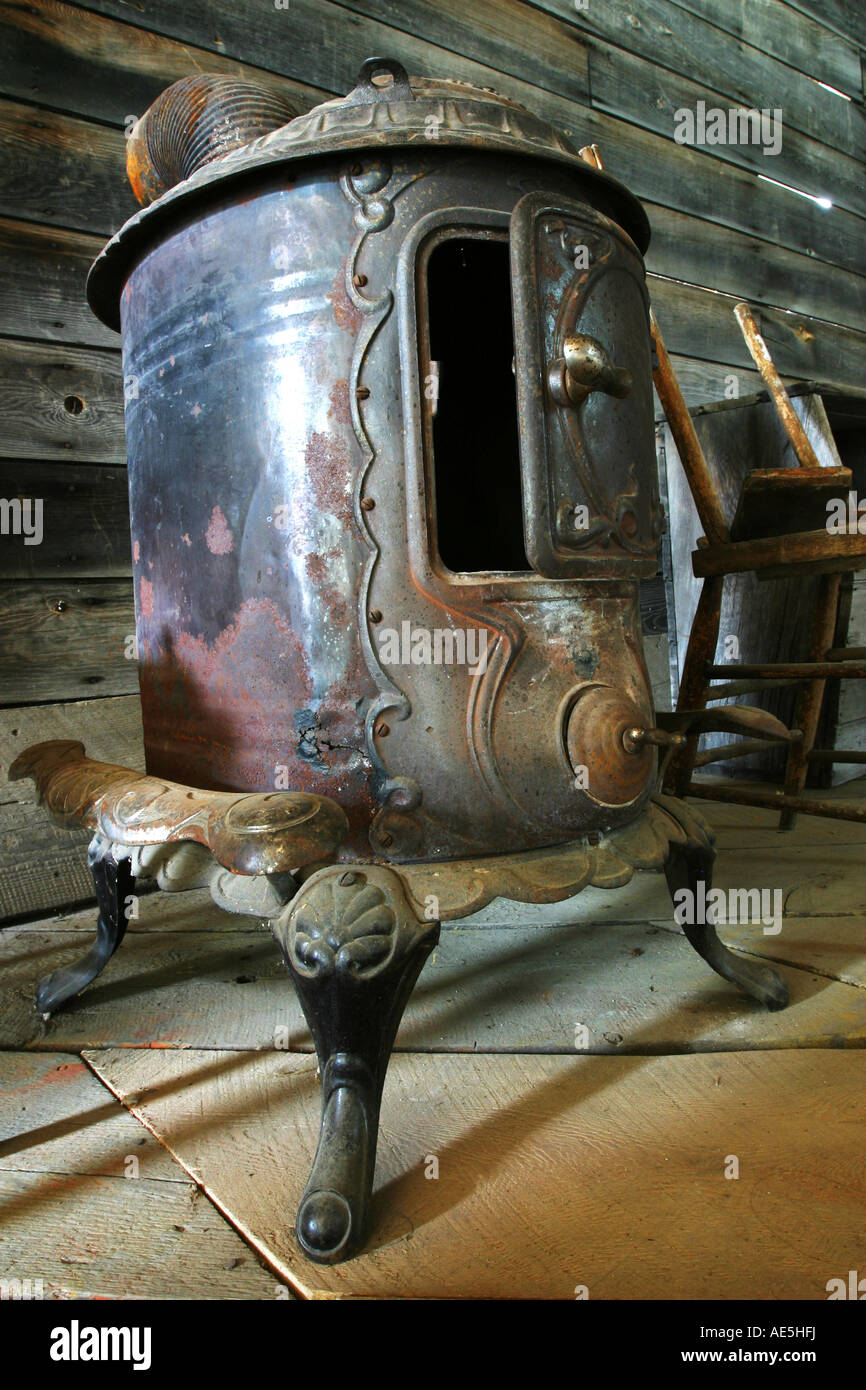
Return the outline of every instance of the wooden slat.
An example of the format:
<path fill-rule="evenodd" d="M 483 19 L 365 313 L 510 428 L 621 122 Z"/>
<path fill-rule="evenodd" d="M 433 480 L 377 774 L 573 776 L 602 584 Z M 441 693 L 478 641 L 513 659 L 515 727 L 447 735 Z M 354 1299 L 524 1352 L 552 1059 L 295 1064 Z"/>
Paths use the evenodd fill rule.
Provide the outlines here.
<path fill-rule="evenodd" d="M 93 900 L 93 885 L 85 860 L 89 832 L 58 827 L 38 804 L 33 786 L 29 781 L 7 782 L 7 772 L 14 758 L 29 745 L 52 739 L 67 738 L 82 741 L 91 758 L 145 771 L 140 701 L 137 693 L 121 697 L 13 708 L 0 710 L 0 919 L 18 919 Z"/>
<path fill-rule="evenodd" d="M 772 47 L 751 47 L 669 0 L 643 0 L 638 11 L 629 6 L 591 3 L 577 10 L 571 0 L 535 0 L 539 7 L 572 22 L 582 33 L 644 57 L 694 81 L 725 94 L 735 106 L 782 108 L 786 124 L 837 150 L 857 158 L 862 148 L 866 128 L 863 111 L 856 103 L 844 101 L 794 69 L 776 61 Z"/>
<path fill-rule="evenodd" d="M 167 83 L 199 68 L 241 74 L 307 106 L 324 97 L 323 89 L 298 84 L 270 72 L 228 60 L 219 53 L 196 49 L 156 34 L 51 0 L 35 0 L 25 9 L 17 8 L 0 15 L 0 36 L 5 25 L 7 44 L 0 65 L 0 88 L 23 100 L 39 99 L 60 110 L 122 125 L 127 115 L 140 112 Z M 648 209 L 655 231 L 649 267 L 697 283 L 725 289 L 751 300 L 790 306 L 792 286 L 797 286 L 793 308 L 856 327 L 866 309 L 864 279 L 824 269 L 817 275 L 812 259 L 794 257 L 771 241 L 743 240 L 734 233 L 721 233 L 701 220 L 652 203 Z M 45 276 L 28 273 L 28 256 L 38 248 L 28 246 L 10 269 L 10 302 L 13 310 L 40 295 Z M 38 335 L 73 341 L 110 343 L 114 337 L 92 318 L 92 334 L 68 338 L 52 329 L 53 315 Z M 484 30 L 492 67 L 499 47 Z M 3 330 L 31 337 L 30 329 L 9 327 Z M 98 239 L 87 245 L 86 255 L 100 248 Z M 22 276 L 29 282 L 16 294 L 15 286 Z M 79 319 L 88 314 L 79 295 Z M 557 22 L 538 14 L 543 23 L 557 28 Z M 12 250 L 4 237 L 2 245 L 8 256 Z"/>
<path fill-rule="evenodd" d="M 866 1058 L 862 1052 L 808 1052 L 651 1058 L 404 1056 L 393 1058 L 385 1088 L 370 1237 L 361 1255 L 342 1266 L 314 1266 L 301 1257 L 293 1233 L 293 1211 L 305 1184 L 318 1132 L 318 1095 L 312 1060 L 288 1056 L 119 1049 L 86 1054 L 90 1065 L 157 1135 L 293 1286 L 306 1297 L 420 1298 L 575 1298 L 576 1285 L 586 1288 L 590 1300 L 671 1298 L 826 1299 L 827 1280 L 857 1267 L 860 1254 L 862 1103 Z M 729 1155 L 738 1156 L 738 1180 L 724 1180 Z M 438 1180 L 430 1180 L 429 1155 L 438 1157 Z"/>
<path fill-rule="evenodd" d="M 866 333 L 766 307 L 760 311 L 760 326 L 780 373 L 785 376 L 860 387 L 866 373 Z M 735 298 L 652 276 L 649 280 L 649 290 L 663 335 L 671 350 L 682 355 L 708 356 L 736 367 L 753 365 L 733 314 Z"/>
<path fill-rule="evenodd" d="M 0 456 L 42 460 L 84 460 L 96 463 L 125 464 L 121 355 L 103 350 L 4 340 L 0 341 Z M 26 487 L 27 469 L 21 468 L 21 485 Z M 85 407 L 77 413 L 79 401 Z"/>
<path fill-rule="evenodd" d="M 136 693 L 138 686 L 136 662 L 125 657 L 129 637 L 135 630 L 131 582 L 104 580 L 73 582 L 62 580 L 38 582 L 10 582 L 0 586 L 0 702 L 4 706 Z"/>
<path fill-rule="evenodd" d="M 154 1137 L 129 1114 L 94 1076 L 85 1063 L 74 1053 L 35 1054 L 5 1051 L 0 1070 L 0 1172 L 48 1172 L 123 1178 L 127 1156 L 135 1155 L 138 1177 L 183 1185 L 187 1176 Z"/>
<path fill-rule="evenodd" d="M 672 140 L 677 123 L 675 114 L 679 109 L 695 110 L 699 99 L 709 108 L 727 109 L 728 98 L 679 74 L 673 74 L 649 60 L 609 47 L 591 52 L 592 103 L 597 107 Z M 746 168 L 815 196 L 830 197 L 834 204 L 866 217 L 866 183 L 861 160 L 824 146 L 808 135 L 785 126 L 783 113 L 780 135 L 781 147 L 775 155 L 766 154 L 762 146 L 749 143 L 706 146 L 706 150 L 716 159 Z"/>
<path fill-rule="evenodd" d="M 785 0 L 789 5 L 801 13 L 813 18 L 822 25 L 845 37 L 862 50 L 866 45 L 866 34 L 864 34 L 863 13 L 860 0 Z"/>
<path fill-rule="evenodd" d="M 754 48 L 770 53 L 776 58 L 812 78 L 822 81 L 855 98 L 863 97 L 860 52 L 856 44 L 827 28 L 823 20 L 830 6 L 818 3 L 818 20 L 796 7 L 796 0 L 781 3 L 777 0 L 675 0 L 680 6 Z M 866 38 L 860 10 L 856 41 L 862 46 Z"/>
<path fill-rule="evenodd" d="M 26 102 L 36 102 L 63 112 L 124 126 L 129 115 L 139 116 L 169 83 L 200 71 L 243 77 L 266 87 L 304 109 L 326 98 L 322 90 L 225 57 L 221 52 L 202 50 L 135 26 L 138 14 L 127 5 L 124 24 L 56 0 L 29 0 L 26 5 L 7 6 L 0 11 L 0 92 Z"/>
<path fill-rule="evenodd" d="M 652 239 L 646 259 L 648 269 L 657 274 L 728 293 L 756 305 L 767 304 L 860 329 L 866 322 L 866 277 L 823 262 L 817 265 L 812 257 L 691 215 L 644 200 L 652 229 Z"/>
<path fill-rule="evenodd" d="M 36 1054 L 4 1052 L 0 1074 L 0 1201 L 3 1211 L 3 1278 L 41 1280 L 44 1299 L 105 1298 L 273 1299 L 278 1293 L 277 1282 L 239 1237 L 212 1208 L 158 1140 L 128 1112 L 76 1054 Z"/>
<path fill-rule="evenodd" d="M 822 270 L 814 261 L 832 262 L 858 274 L 863 274 L 863 219 L 838 207 L 827 212 L 805 199 L 696 148 L 676 145 L 673 141 L 598 111 L 566 110 L 560 99 L 542 94 L 543 102 L 534 102 L 537 109 L 568 132 L 580 144 L 596 142 L 604 154 L 606 170 L 627 184 L 637 196 L 733 229 L 810 255 L 817 276 Z"/>
<path fill-rule="evenodd" d="M 138 207 L 125 173 L 125 140 L 122 131 L 9 100 L 0 100 L 0 151 L 5 175 L 0 185 L 0 214 L 105 234 L 117 230 Z"/>
<path fill-rule="evenodd" d="M 0 579 L 40 579 L 117 578 L 131 576 L 131 550 L 127 480 L 125 468 L 0 459 L 0 498 L 26 497 L 32 504 L 38 499 L 42 506 L 42 543 L 25 545 L 23 536 L 5 536 L 0 551 Z"/>
<path fill-rule="evenodd" d="M 556 19 L 542 9 L 513 0 L 438 0 L 435 5 L 426 0 L 338 0 L 340 8 L 352 12 L 355 18 L 343 17 L 355 35 L 370 34 L 378 39 L 382 25 L 434 45 L 458 59 L 472 59 L 492 69 L 587 105 L 589 96 L 587 48 L 574 26 Z M 262 18 L 251 5 L 248 16 L 261 25 Z M 366 25 L 362 17 L 382 24 Z M 304 0 L 299 13 L 305 12 Z"/>
<path fill-rule="evenodd" d="M 574 135 L 579 144 L 595 141 L 608 153 L 607 167 L 638 194 L 798 249 L 808 248 L 818 258 L 862 271 L 862 221 L 838 208 L 830 220 L 804 198 L 756 181 L 755 176 L 623 121 L 585 107 L 491 67 L 445 51 L 428 42 L 319 0 L 293 0 L 292 10 L 272 14 L 269 9 L 204 0 L 177 6 L 169 0 L 152 0 L 135 23 L 265 66 L 282 65 L 287 74 L 330 90 L 345 92 L 354 83 L 361 56 L 384 51 L 401 60 L 414 73 L 455 78 L 500 90 Z M 569 0 L 541 5 L 565 20 L 583 23 L 589 11 L 575 12 Z M 99 0 L 84 7 L 129 20 L 129 8 L 118 0 Z M 800 80 L 818 97 L 838 106 L 851 106 L 779 64 L 779 71 Z M 860 124 L 854 141 L 834 138 L 834 148 L 860 153 Z M 705 83 L 713 88 L 715 48 L 707 51 Z M 676 9 L 676 14 L 716 36 L 719 32 Z M 760 54 L 760 92 L 767 82 L 766 58 Z M 280 45 L 281 25 L 291 25 L 291 43 Z M 659 39 L 654 34 L 648 57 L 657 59 Z M 699 80 L 688 65 L 681 71 Z M 596 5 L 592 13 L 607 11 L 609 7 Z M 617 11 L 625 25 L 626 11 Z M 731 39 L 735 52 L 743 47 Z M 811 123 L 805 133 L 816 134 Z"/>
<path fill-rule="evenodd" d="M 104 238 L 2 218 L 0 222 L 0 335 L 119 349 L 119 335 L 103 325 L 88 307 L 85 296 L 85 283 L 89 267 L 104 245 Z"/>
<path fill-rule="evenodd" d="M 276 1297 L 277 1279 L 265 1270 L 237 1234 L 189 1181 L 184 1184 L 141 1178 L 133 1180 L 61 1173 L 0 1172 L 0 1200 L 4 1216 L 4 1279 L 42 1278 L 45 1299 L 115 1299 L 260 1300 Z"/>
<path fill-rule="evenodd" d="M 755 371 L 732 370 L 730 364 L 706 361 L 677 354 L 671 354 L 671 360 L 685 400 L 690 409 L 726 398 L 726 392 L 730 396 L 731 380 L 735 378 L 738 396 L 746 396 L 759 390 L 763 383 Z M 655 419 L 663 419 L 663 409 L 656 399 Z"/>

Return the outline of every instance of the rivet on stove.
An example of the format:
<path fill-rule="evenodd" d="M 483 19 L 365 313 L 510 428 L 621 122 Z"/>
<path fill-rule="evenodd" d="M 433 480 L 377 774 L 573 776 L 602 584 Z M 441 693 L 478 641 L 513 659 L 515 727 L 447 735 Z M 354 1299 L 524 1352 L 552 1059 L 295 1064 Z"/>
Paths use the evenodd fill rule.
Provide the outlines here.
<path fill-rule="evenodd" d="M 369 622 L 376 624 L 382 621 L 383 614 L 382 614 L 381 610 L 374 608 L 369 611 Z"/>
<path fill-rule="evenodd" d="M 354 275 L 353 274 L 352 283 L 355 288 L 361 288 L 368 283 L 368 278 L 365 274 L 359 273 Z"/>
<path fill-rule="evenodd" d="M 380 737 L 386 737 L 390 732 L 390 726 L 386 723 L 383 722 L 376 726 L 375 731 L 376 735 Z"/>
<path fill-rule="evenodd" d="M 356 389 L 355 395 L 357 400 L 365 400 L 369 398 L 370 394 L 370 389 L 367 387 L 361 386 Z"/>
<path fill-rule="evenodd" d="M 393 837 L 390 833 L 386 832 L 380 835 L 380 843 L 385 847 L 389 847 L 393 842 Z"/>
<path fill-rule="evenodd" d="M 363 511 L 370 511 L 374 509 L 375 505 L 374 499 L 370 497 L 364 497 L 361 501 L 360 505 Z"/>

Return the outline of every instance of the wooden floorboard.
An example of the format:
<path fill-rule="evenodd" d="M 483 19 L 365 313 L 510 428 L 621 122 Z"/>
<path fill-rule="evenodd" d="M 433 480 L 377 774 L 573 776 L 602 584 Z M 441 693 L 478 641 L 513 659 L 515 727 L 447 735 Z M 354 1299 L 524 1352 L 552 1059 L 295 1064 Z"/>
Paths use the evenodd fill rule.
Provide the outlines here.
<path fill-rule="evenodd" d="M 296 1056 L 122 1050 L 88 1054 L 88 1062 L 170 1148 L 210 1197 L 303 1297 L 424 1298 L 574 1298 L 576 1286 L 586 1286 L 591 1299 L 826 1299 L 826 1283 L 862 1260 L 862 1213 L 866 1192 L 862 1162 L 866 1053 L 801 1052 L 653 1058 L 502 1056 L 395 1056 L 386 1082 L 371 1237 L 365 1253 L 333 1269 L 312 1266 L 301 1257 L 291 1228 L 316 1141 L 318 1101 L 314 1062 Z M 725 1178 L 731 1157 L 738 1159 L 739 1178 Z"/>
<path fill-rule="evenodd" d="M 4 1054 L 0 1060 L 0 1238 L 3 1280 L 28 1280 L 40 1286 L 45 1299 L 113 1298 L 130 1299 L 260 1299 L 288 1296 L 279 1281 L 242 1240 L 166 1150 L 76 1055 Z"/>
<path fill-rule="evenodd" d="M 824 954 L 814 971 L 807 951 L 796 955 L 783 930 L 778 937 L 763 936 L 758 926 L 729 929 L 750 952 L 795 962 L 780 967 L 792 993 L 789 1009 L 772 1014 L 714 974 L 671 923 L 576 921 L 567 926 L 447 927 L 412 996 L 397 1038 L 397 1049 L 415 1051 L 573 1051 L 576 1025 L 587 1028 L 587 1050 L 595 1052 L 664 1052 L 866 1045 L 866 988 L 862 988 L 862 959 L 857 980 L 846 984 L 823 973 L 832 957 Z M 34 1013 L 33 992 L 38 977 L 82 954 L 83 937 L 10 928 L 0 936 L 0 961 L 8 994 L 0 1023 L 0 1047 L 54 1052 L 116 1047 L 272 1050 L 276 1046 L 309 1051 L 311 1040 L 276 946 L 267 932 L 131 932 L 100 979 L 46 1023 Z M 850 976 L 857 967 L 856 943 L 852 937 L 835 948 Z"/>
<path fill-rule="evenodd" d="M 335 1270 L 319 1271 L 298 1256 L 292 1222 L 318 1136 L 318 1084 L 311 1040 L 275 944 L 264 924 L 220 911 L 205 892 L 142 895 L 120 952 L 83 996 L 45 1024 L 34 1012 L 36 979 L 87 950 L 94 928 L 90 907 L 0 931 L 0 1233 L 13 1277 L 44 1278 L 47 1297 L 276 1298 L 312 1298 L 571 1297 L 580 1284 L 595 1298 L 825 1298 L 827 1280 L 858 1266 L 862 1205 L 862 1096 L 866 1056 L 866 827 L 804 818 L 791 834 L 779 834 L 771 812 L 703 803 L 718 830 L 717 887 L 779 890 L 784 909 L 780 932 L 765 933 L 759 923 L 727 924 L 720 932 L 738 951 L 776 961 L 792 992 L 788 1009 L 770 1014 L 710 971 L 678 930 L 662 874 L 641 874 L 617 891 L 588 890 L 571 902 L 536 908 L 497 901 L 473 917 L 446 926 L 406 1011 L 387 1081 L 371 1241 L 360 1258 Z M 728 1155 L 739 1157 L 740 1179 L 723 1178 Z M 430 1155 L 439 1161 L 439 1179 L 425 1178 Z M 138 1159 L 138 1179 L 123 1176 L 130 1157 Z M 863 794 L 851 783 L 833 795 Z M 141 1231 L 159 1266 L 141 1250 Z"/>

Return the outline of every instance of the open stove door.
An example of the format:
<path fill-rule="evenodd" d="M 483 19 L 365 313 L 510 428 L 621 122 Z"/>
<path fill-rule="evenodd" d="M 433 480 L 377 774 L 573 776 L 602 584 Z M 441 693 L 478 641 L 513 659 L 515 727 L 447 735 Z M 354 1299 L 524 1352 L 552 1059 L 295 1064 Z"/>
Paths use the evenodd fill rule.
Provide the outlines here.
<path fill-rule="evenodd" d="M 617 224 L 585 204 L 535 191 L 521 198 L 511 215 L 510 246 L 517 392 L 526 552 L 531 566 L 544 577 L 635 578 L 655 574 L 661 523 L 655 459 L 652 390 L 651 341 L 643 261 L 632 241 Z"/>

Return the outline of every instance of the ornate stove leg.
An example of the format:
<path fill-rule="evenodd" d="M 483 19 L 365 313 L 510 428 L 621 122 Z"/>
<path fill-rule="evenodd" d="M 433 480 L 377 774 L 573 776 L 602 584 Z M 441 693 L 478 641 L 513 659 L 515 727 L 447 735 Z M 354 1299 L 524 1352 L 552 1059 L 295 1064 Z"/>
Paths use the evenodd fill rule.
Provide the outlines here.
<path fill-rule="evenodd" d="M 694 948 L 720 976 L 738 985 L 748 994 L 772 1010 L 783 1009 L 789 1002 L 788 989 L 781 976 L 771 967 L 737 955 L 720 940 L 713 923 L 708 921 L 690 925 L 684 922 L 683 930 Z M 672 898 L 677 891 L 686 888 L 691 892 L 693 902 L 698 902 L 698 884 L 702 880 L 708 894 L 712 884 L 712 869 L 715 856 L 712 848 L 693 841 L 684 844 L 672 843 L 665 867 L 666 878 Z"/>
<path fill-rule="evenodd" d="M 37 986 L 36 1001 L 38 1011 L 47 1018 L 67 1001 L 77 995 L 99 975 L 122 941 L 127 927 L 126 899 L 134 893 L 136 880 L 132 873 L 130 859 L 121 848 L 97 834 L 91 841 L 88 851 L 88 863 L 92 875 L 98 907 L 97 937 L 89 952 L 73 965 L 59 969 L 42 979 Z"/>
<path fill-rule="evenodd" d="M 321 1072 L 322 1115 L 320 1136 L 312 1171 L 297 1212 L 297 1236 L 304 1253 L 316 1263 L 336 1263 L 348 1257 L 362 1240 L 374 1172 L 381 1096 L 388 1062 L 399 1021 L 424 962 L 439 938 L 439 922 L 419 920 L 410 906 L 397 873 L 382 865 L 324 867 L 305 882 L 291 903 L 272 923 L 315 1043 Z"/>

